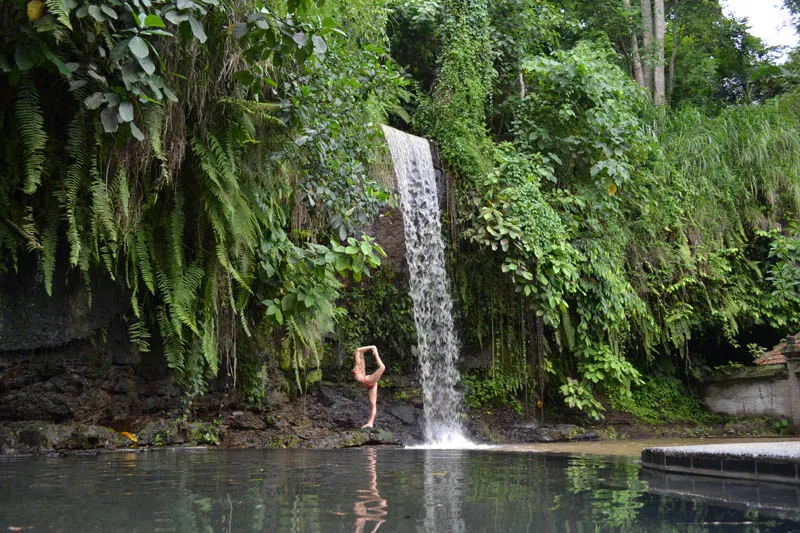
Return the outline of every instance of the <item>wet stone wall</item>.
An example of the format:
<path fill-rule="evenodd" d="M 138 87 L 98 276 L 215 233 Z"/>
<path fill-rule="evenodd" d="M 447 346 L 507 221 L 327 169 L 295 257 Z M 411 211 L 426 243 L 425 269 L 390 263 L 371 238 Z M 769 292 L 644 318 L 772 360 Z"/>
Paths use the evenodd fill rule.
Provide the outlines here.
<path fill-rule="evenodd" d="M 112 280 L 98 276 L 88 288 L 77 272 L 56 271 L 52 297 L 46 293 L 34 257 L 22 260 L 18 273 L 0 278 L 0 422 L 19 420 L 111 424 L 115 421 L 143 413 L 161 411 L 179 403 L 179 390 L 173 384 L 163 361 L 151 354 L 141 354 L 129 341 L 124 316 L 129 304 L 128 296 Z"/>

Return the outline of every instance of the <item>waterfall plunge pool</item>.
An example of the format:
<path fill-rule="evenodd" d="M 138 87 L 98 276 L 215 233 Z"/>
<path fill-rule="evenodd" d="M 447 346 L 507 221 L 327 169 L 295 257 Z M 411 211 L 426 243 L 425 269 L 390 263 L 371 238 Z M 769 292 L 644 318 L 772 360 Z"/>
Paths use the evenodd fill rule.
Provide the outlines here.
<path fill-rule="evenodd" d="M 93 456 L 0 458 L 0 531 L 188 531 L 353 531 L 357 532 L 398 531 L 800 531 L 800 510 L 797 487 L 678 476 L 672 479 L 642 470 L 633 457 L 594 456 L 491 450 L 420 450 L 376 448 L 336 450 L 163 450 L 103 453 Z M 723 484 L 712 496 L 690 490 L 701 484 Z"/>

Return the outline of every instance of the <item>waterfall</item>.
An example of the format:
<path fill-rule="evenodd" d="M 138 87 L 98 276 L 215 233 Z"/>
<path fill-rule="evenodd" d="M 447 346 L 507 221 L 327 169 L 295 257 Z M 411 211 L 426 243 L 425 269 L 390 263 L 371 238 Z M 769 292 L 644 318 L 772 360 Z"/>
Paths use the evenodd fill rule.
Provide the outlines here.
<path fill-rule="evenodd" d="M 403 213 L 406 255 L 409 271 L 409 283 L 417 335 L 422 384 L 425 425 L 424 435 L 427 447 L 462 447 L 470 445 L 460 419 L 461 399 L 456 387 L 460 378 L 456 365 L 459 354 L 459 345 L 452 317 L 452 302 L 446 270 L 436 183 L 430 147 L 426 139 L 407 134 L 387 126 L 383 126 L 394 164 Z"/>

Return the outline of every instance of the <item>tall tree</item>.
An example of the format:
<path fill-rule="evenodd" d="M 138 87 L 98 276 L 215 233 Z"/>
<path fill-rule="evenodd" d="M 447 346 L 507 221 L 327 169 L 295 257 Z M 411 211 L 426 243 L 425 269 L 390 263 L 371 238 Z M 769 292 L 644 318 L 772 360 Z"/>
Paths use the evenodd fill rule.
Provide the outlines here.
<path fill-rule="evenodd" d="M 631 61 L 634 78 L 639 86 L 646 87 L 644 79 L 644 74 L 638 42 L 637 35 L 631 24 L 630 36 L 631 34 Z M 631 9 L 631 5 L 630 0 L 623 0 L 623 5 L 627 13 L 630 13 Z M 629 22 L 632 22 L 632 18 L 629 14 Z"/>
<path fill-rule="evenodd" d="M 643 30 L 642 39 L 644 51 L 644 59 L 643 63 L 644 69 L 643 75 L 644 87 L 651 90 L 653 86 L 653 18 L 651 0 L 641 0 L 642 26 Z"/>
<path fill-rule="evenodd" d="M 679 26 L 677 19 L 674 15 L 675 11 L 679 8 L 682 2 L 681 0 L 675 0 L 672 2 L 670 31 L 672 39 L 672 48 L 668 65 L 667 76 L 667 102 L 671 102 L 674 88 L 674 77 L 676 64 L 677 54 L 682 37 L 678 30 Z"/>
<path fill-rule="evenodd" d="M 665 17 L 664 0 L 654 0 L 654 42 L 655 54 L 653 74 L 653 99 L 655 104 L 661 106 L 666 105 L 664 52 L 666 21 Z"/>
<path fill-rule="evenodd" d="M 668 30 L 671 36 L 665 50 L 669 55 L 667 66 L 667 102 L 671 105 L 676 105 L 676 78 L 692 76 L 696 79 L 692 85 L 697 89 L 696 93 L 702 93 L 704 88 L 714 81 L 713 70 L 720 56 L 716 49 L 725 45 L 719 31 L 725 17 L 718 0 L 671 0 L 667 5 L 667 14 Z M 699 73 L 691 74 L 686 72 L 702 68 L 702 64 L 706 64 L 706 74 Z"/>

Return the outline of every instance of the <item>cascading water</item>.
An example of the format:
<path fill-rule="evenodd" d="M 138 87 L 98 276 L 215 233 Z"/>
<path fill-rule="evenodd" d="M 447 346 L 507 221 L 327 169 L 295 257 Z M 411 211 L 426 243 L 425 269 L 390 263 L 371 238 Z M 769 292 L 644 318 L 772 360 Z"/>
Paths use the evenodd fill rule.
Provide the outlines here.
<path fill-rule="evenodd" d="M 459 345 L 452 318 L 452 305 L 444 259 L 444 245 L 441 233 L 440 215 L 435 176 L 430 147 L 427 140 L 384 126 L 384 133 L 389 145 L 397 177 L 403 215 L 406 255 L 409 271 L 409 282 L 417 334 L 423 393 L 426 447 L 471 447 L 460 420 L 460 395 L 456 389 L 460 377 L 456 365 L 459 353 Z"/>

